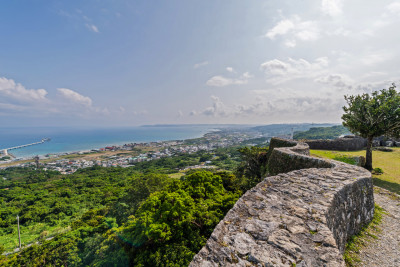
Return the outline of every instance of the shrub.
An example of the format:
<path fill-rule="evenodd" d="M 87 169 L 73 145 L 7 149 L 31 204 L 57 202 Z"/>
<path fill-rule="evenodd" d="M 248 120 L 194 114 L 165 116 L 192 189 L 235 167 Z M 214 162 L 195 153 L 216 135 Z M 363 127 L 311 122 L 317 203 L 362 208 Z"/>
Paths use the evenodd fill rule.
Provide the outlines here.
<path fill-rule="evenodd" d="M 379 168 L 374 168 L 372 171 L 372 173 L 376 175 L 380 175 L 384 173 L 383 172 L 382 168 L 381 168 L 377 167 Z"/>

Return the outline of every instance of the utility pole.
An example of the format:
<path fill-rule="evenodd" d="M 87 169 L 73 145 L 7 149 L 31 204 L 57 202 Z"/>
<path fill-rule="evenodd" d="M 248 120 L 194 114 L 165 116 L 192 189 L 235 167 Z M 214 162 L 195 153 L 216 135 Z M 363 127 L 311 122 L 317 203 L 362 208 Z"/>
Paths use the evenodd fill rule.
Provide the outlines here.
<path fill-rule="evenodd" d="M 39 156 L 38 155 L 34 157 L 35 163 L 36 163 L 36 167 L 38 170 L 40 166 L 39 161 Z"/>
<path fill-rule="evenodd" d="M 18 230 L 19 245 L 19 249 L 21 249 L 21 244 L 20 229 L 19 220 L 19 216 L 17 215 Z"/>

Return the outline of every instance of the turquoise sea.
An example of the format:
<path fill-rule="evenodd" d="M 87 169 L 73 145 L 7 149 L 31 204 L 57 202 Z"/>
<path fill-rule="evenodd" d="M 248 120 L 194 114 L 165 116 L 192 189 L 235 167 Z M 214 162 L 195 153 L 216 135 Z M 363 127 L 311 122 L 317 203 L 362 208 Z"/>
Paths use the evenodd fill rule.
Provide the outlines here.
<path fill-rule="evenodd" d="M 42 138 L 51 138 L 51 141 L 36 145 L 9 151 L 17 157 L 27 157 L 37 155 L 43 155 L 57 153 L 72 152 L 100 148 L 111 145 L 120 145 L 128 143 L 173 140 L 180 140 L 201 137 L 206 133 L 216 129 L 217 125 L 172 125 L 170 126 L 148 126 L 115 128 L 92 128 L 76 127 L 72 128 L 62 127 L 15 127 L 11 128 L 3 127 L 0 128 L 0 149 L 3 149 L 41 141 Z"/>

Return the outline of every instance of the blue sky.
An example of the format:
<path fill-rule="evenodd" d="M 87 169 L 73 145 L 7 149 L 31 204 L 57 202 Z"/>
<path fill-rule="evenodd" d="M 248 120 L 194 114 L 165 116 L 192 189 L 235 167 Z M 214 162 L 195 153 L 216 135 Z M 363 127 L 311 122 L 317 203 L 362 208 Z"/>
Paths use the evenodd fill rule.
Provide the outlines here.
<path fill-rule="evenodd" d="M 161 123 L 249 123 L 260 124 L 294 122 L 340 122 L 344 94 L 356 94 L 384 88 L 399 80 L 398 64 L 400 55 L 397 45 L 400 35 L 397 29 L 400 18 L 400 1 L 330 0 L 276 1 L 207 0 L 199 1 L 89 1 L 4 1 L 0 10 L 0 120 L 3 126 L 38 125 L 60 125 L 125 126 Z"/>

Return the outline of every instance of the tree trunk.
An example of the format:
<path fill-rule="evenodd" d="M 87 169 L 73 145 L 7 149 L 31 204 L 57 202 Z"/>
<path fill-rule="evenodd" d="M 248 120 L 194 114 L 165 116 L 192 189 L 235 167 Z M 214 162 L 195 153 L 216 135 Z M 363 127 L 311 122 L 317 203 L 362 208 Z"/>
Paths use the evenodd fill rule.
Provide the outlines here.
<path fill-rule="evenodd" d="M 365 168 L 370 171 L 372 170 L 372 145 L 373 137 L 368 137 L 367 140 L 366 158 Z"/>

